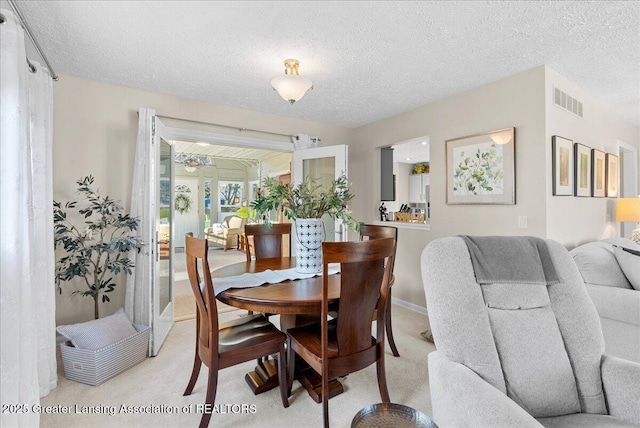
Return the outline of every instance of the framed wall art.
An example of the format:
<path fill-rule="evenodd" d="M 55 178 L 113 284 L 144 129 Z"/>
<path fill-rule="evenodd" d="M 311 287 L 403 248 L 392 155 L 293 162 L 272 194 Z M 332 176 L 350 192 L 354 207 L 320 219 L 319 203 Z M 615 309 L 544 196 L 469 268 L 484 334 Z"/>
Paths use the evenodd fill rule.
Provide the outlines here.
<path fill-rule="evenodd" d="M 591 195 L 594 197 L 605 197 L 605 184 L 606 180 L 605 169 L 605 153 L 601 151 L 596 149 L 592 149 L 592 165 L 591 169 L 592 173 L 592 191 Z"/>
<path fill-rule="evenodd" d="M 472 135 L 454 139 L 446 140 L 446 158 L 447 204 L 515 204 L 515 128 L 511 127 Z"/>
<path fill-rule="evenodd" d="M 608 153 L 606 155 L 606 197 L 613 198 L 618 197 L 618 156 Z"/>
<path fill-rule="evenodd" d="M 574 186 L 573 182 L 574 176 L 574 168 L 573 141 L 559 136 L 552 136 L 552 148 L 553 152 L 552 159 L 553 181 L 553 196 L 572 196 L 574 191 Z"/>
<path fill-rule="evenodd" d="M 590 197 L 591 195 L 591 149 L 583 144 L 575 143 L 574 146 L 574 155 L 575 173 L 574 178 L 575 190 L 574 195 L 580 197 Z"/>

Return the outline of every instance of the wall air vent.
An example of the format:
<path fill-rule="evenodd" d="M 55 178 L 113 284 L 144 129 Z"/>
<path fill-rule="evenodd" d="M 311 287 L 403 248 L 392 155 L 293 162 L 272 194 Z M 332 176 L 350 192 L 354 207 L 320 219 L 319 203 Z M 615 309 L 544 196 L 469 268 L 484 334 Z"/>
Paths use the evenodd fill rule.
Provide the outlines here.
<path fill-rule="evenodd" d="M 583 116 L 583 104 L 578 100 L 572 97 L 556 87 L 554 87 L 554 104 L 559 107 L 582 118 Z"/>

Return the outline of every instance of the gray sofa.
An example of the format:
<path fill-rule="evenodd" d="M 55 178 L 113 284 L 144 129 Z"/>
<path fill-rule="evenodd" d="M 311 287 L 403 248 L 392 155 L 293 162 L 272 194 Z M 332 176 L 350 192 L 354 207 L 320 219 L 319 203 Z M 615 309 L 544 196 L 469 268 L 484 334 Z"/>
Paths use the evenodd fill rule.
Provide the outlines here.
<path fill-rule="evenodd" d="M 570 251 L 585 283 L 588 292 L 599 314 L 605 341 L 605 353 L 614 356 L 634 361 L 640 362 L 640 291 L 633 288 L 617 261 L 613 251 L 613 245 L 640 250 L 639 246 L 629 239 L 621 238 L 613 238 L 601 241 L 597 241 L 584 244 Z"/>
<path fill-rule="evenodd" d="M 531 257 L 501 242 L 489 266 L 499 266 L 506 274 L 525 272 L 532 266 L 542 266 L 545 281 L 530 281 L 527 276 L 482 282 L 471 260 L 469 249 L 461 237 L 432 240 L 422 253 L 421 266 L 430 323 L 437 350 L 428 355 L 429 382 L 434 420 L 439 427 L 510 427 L 560 427 L 603 428 L 640 426 L 640 364 L 603 354 L 604 344 L 597 312 L 586 291 L 580 274 L 567 250 L 558 243 L 548 240 L 533 248 L 547 248 L 548 253 Z M 548 260 L 552 261 L 554 273 L 547 276 Z"/>

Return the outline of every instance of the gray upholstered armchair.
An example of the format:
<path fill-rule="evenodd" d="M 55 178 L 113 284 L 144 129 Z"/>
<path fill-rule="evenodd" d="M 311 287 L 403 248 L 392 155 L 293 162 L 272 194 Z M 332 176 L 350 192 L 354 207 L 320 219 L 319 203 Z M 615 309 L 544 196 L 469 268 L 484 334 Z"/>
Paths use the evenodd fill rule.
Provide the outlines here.
<path fill-rule="evenodd" d="M 582 278 L 568 252 L 556 242 L 547 240 L 527 241 L 525 237 L 493 237 L 493 248 L 485 253 L 483 244 L 472 249 L 461 236 L 434 240 L 423 251 L 421 264 L 429 317 L 437 350 L 428 356 L 429 379 L 433 414 L 438 427 L 621 427 L 640 426 L 640 364 L 602 354 L 604 345 L 597 312 L 586 291 Z M 527 270 L 528 274 L 518 277 L 519 272 Z"/>

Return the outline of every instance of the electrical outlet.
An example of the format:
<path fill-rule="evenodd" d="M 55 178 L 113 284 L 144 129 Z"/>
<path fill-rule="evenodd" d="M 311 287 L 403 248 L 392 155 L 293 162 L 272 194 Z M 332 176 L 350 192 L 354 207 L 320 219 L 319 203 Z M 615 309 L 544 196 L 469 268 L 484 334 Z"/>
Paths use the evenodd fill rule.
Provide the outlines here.
<path fill-rule="evenodd" d="M 518 228 L 525 229 L 529 228 L 528 227 L 528 221 L 527 216 L 518 216 Z"/>

